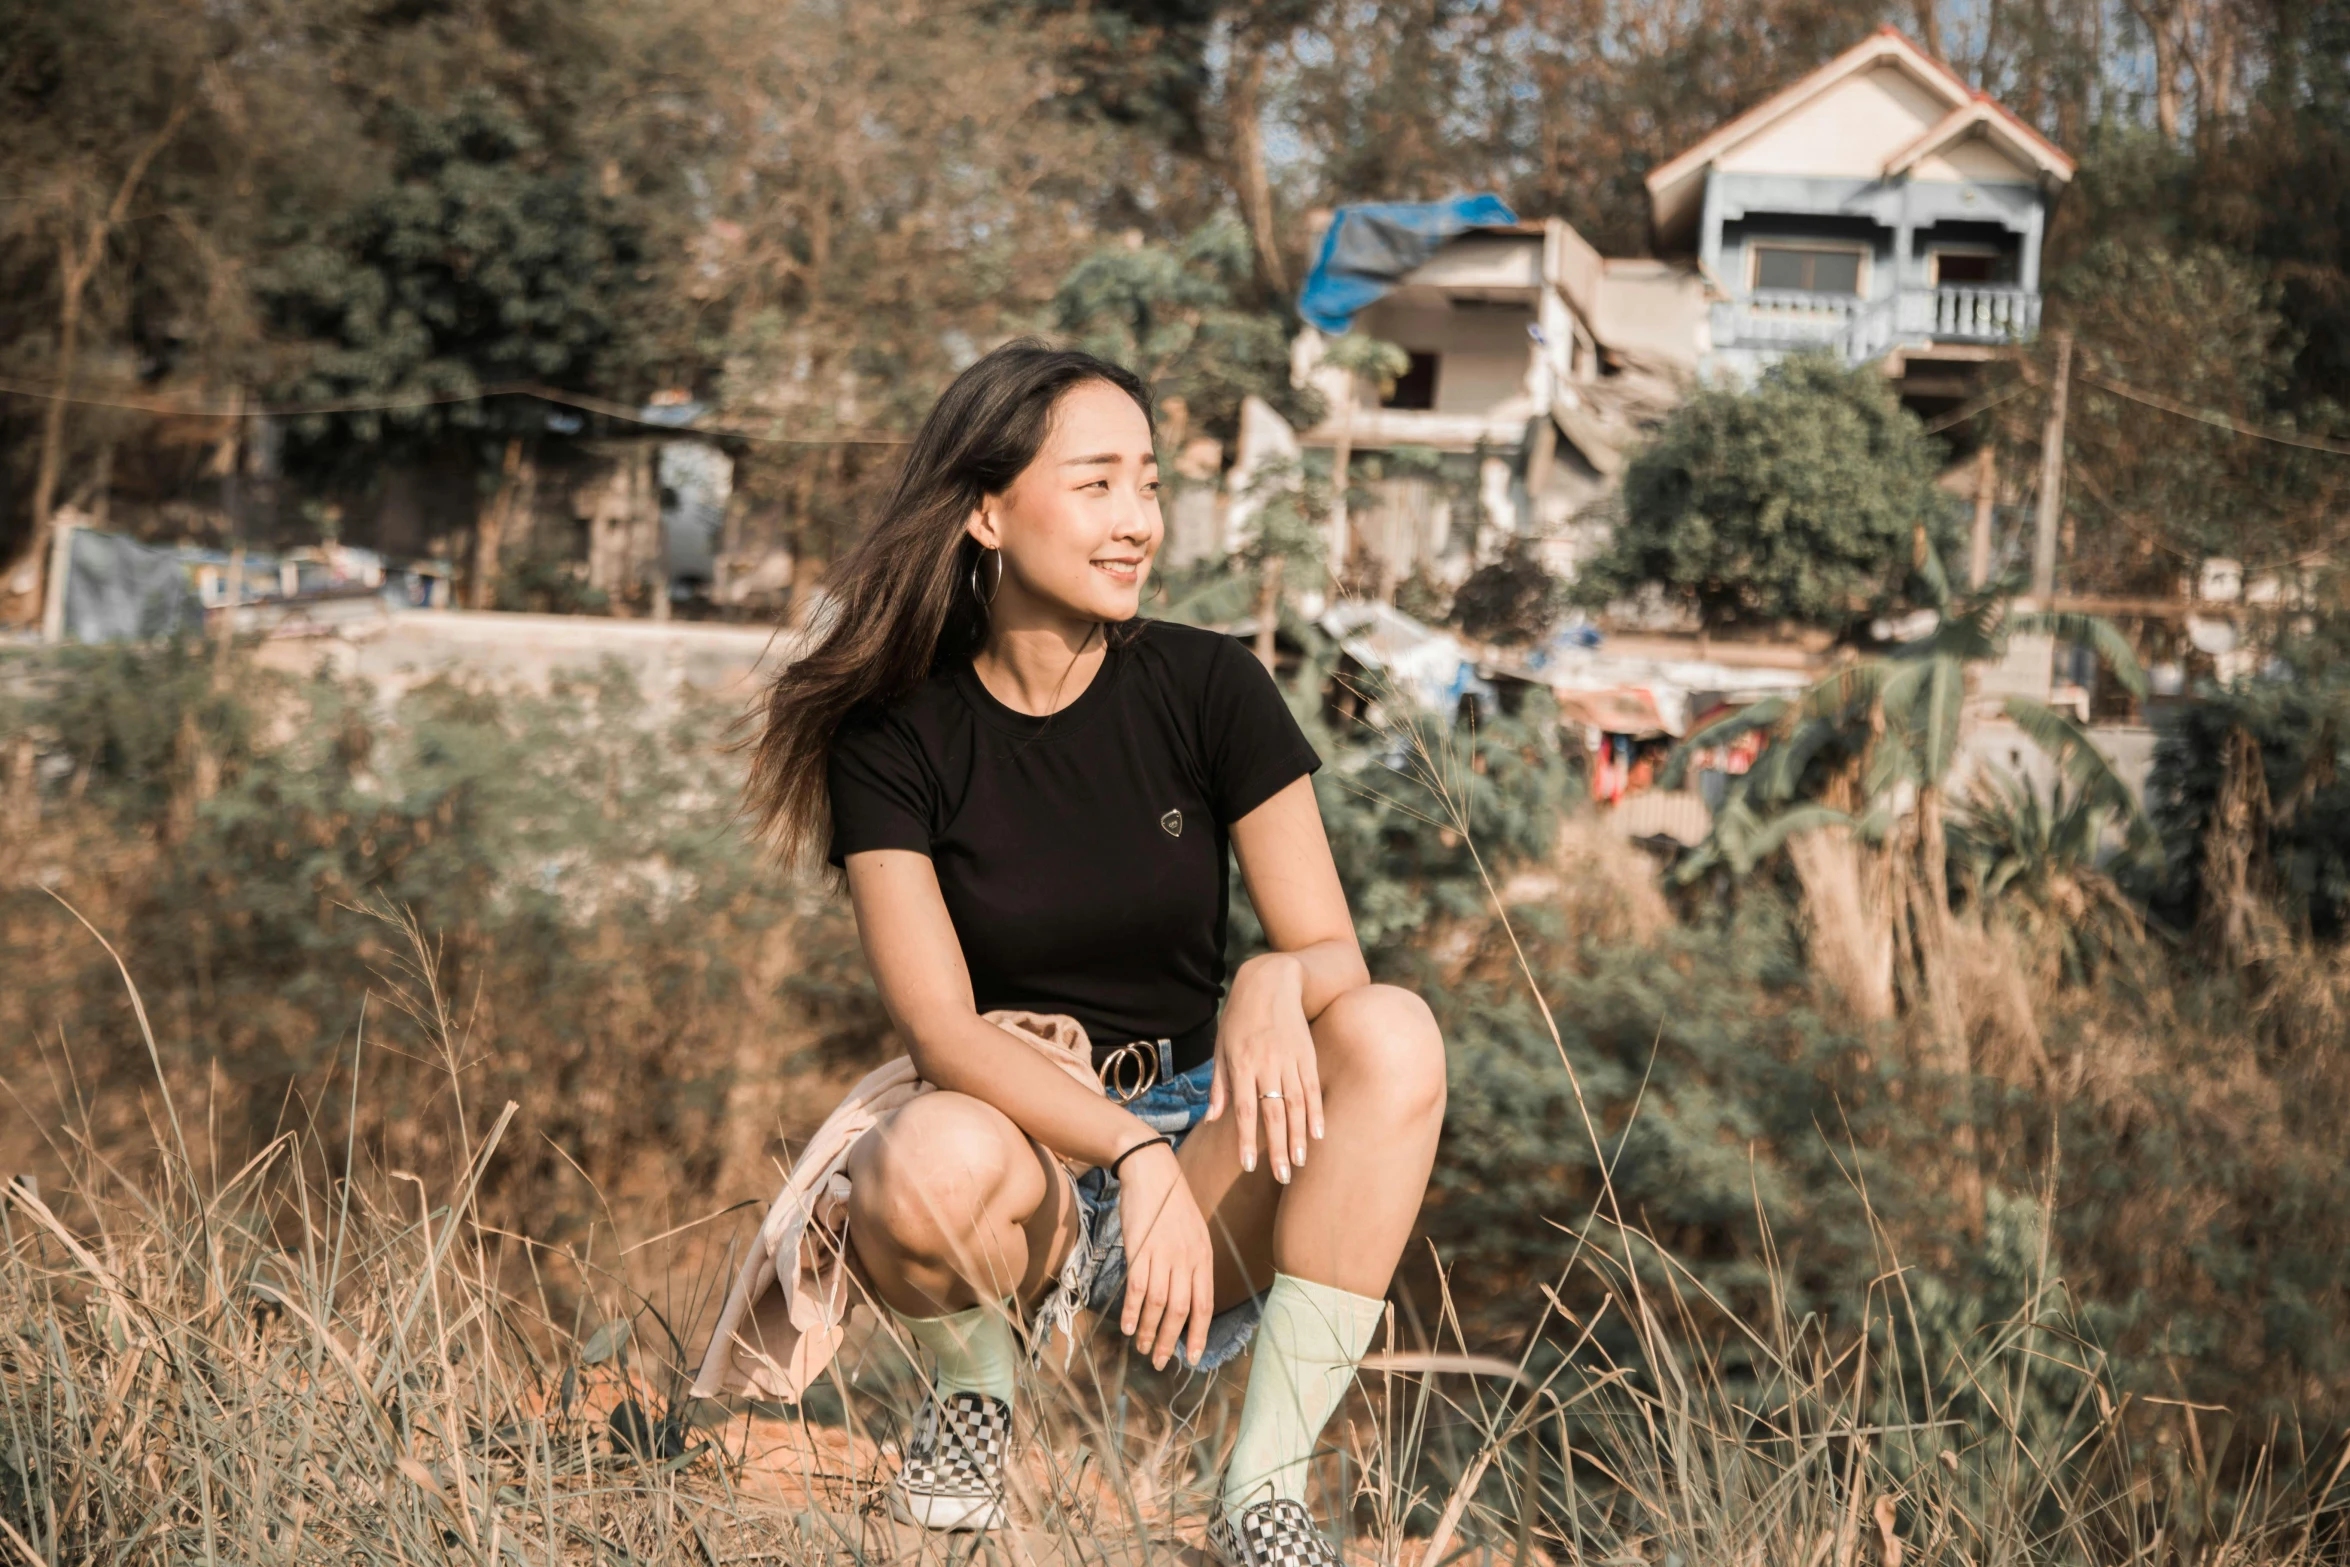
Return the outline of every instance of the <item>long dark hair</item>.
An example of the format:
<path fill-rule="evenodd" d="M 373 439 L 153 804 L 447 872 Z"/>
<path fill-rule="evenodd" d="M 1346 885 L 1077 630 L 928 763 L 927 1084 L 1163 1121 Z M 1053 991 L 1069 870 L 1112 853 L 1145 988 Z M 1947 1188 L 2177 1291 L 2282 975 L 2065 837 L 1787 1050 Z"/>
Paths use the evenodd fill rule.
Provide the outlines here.
<path fill-rule="evenodd" d="M 865 704 L 887 704 L 913 691 L 941 665 L 973 656 L 987 635 L 987 609 L 972 590 L 981 551 L 964 526 L 985 495 L 1000 494 L 1036 459 L 1059 397 L 1078 385 L 1101 381 L 1124 391 L 1152 421 L 1151 393 L 1133 372 L 1091 355 L 1023 338 L 996 348 L 958 375 L 934 405 L 911 443 L 886 504 L 852 549 L 826 572 L 821 586 L 828 597 L 814 645 L 779 672 L 766 695 L 764 727 L 753 745 L 746 800 L 758 826 L 789 863 L 821 850 L 830 830 L 828 768 L 832 740 L 844 719 Z"/>

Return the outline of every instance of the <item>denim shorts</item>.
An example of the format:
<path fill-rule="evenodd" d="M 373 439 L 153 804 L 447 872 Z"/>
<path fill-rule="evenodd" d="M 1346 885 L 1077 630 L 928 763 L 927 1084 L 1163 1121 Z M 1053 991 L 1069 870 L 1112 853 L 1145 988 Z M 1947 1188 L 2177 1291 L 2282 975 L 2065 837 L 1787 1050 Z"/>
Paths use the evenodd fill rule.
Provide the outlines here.
<path fill-rule="evenodd" d="M 1113 1318 L 1122 1307 L 1128 1271 L 1119 1201 L 1120 1183 L 1101 1167 L 1088 1169 L 1075 1183 L 1081 1234 L 1064 1266 L 1059 1283 L 1040 1313 L 1033 1341 L 1040 1355 L 1054 1328 L 1067 1332 L 1078 1309 Z M 1213 1060 L 1155 1083 L 1125 1106 L 1147 1125 L 1181 1143 L 1207 1116 L 1214 1069 Z M 1247 1344 L 1259 1320 L 1259 1301 L 1250 1298 L 1216 1314 L 1210 1324 L 1205 1351 L 1197 1362 L 1190 1361 L 1183 1345 L 1175 1353 L 1188 1368 L 1210 1372 L 1235 1357 Z"/>

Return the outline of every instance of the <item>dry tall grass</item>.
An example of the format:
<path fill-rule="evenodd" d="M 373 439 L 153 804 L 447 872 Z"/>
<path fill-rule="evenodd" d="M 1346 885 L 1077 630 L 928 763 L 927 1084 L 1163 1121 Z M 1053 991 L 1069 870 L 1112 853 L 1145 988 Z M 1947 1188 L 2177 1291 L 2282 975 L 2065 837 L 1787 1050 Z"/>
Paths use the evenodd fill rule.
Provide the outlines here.
<path fill-rule="evenodd" d="M 199 1181 L 204 1128 L 162 1093 L 156 1177 L 126 1179 L 67 1125 L 57 1135 L 76 1175 L 62 1193 L 9 1188 L 0 1275 L 0 1553 L 26 1563 L 850 1562 L 971 1554 L 972 1545 L 885 1525 L 875 1501 L 915 1385 L 872 1337 L 808 1408 L 743 1413 L 680 1402 L 691 1329 L 587 1257 L 491 1228 L 473 1200 L 516 1115 L 465 1106 L 459 1043 L 445 1037 L 460 1158 L 443 1181 L 393 1169 L 329 1177 L 357 1156 L 290 1128 L 228 1177 Z M 1328 1442 L 1321 1484 L 1358 1560 L 1383 1564 L 1477 1561 L 1820 1567 L 2074 1563 L 2312 1563 L 2343 1558 L 2342 1514 L 2319 1509 L 2350 1456 L 2303 1452 L 2280 1430 L 2241 1480 L 2210 1473 L 2195 1408 L 2132 1411 L 2067 1322 L 2062 1283 L 2043 1274 L 2018 1319 L 1984 1326 L 1957 1357 L 1930 1350 L 1900 1257 L 1885 1254 L 1861 1335 L 1834 1342 L 1815 1320 L 1738 1321 L 1641 1230 L 1600 1212 L 1568 1277 L 1527 1306 L 1537 1325 L 1512 1363 L 1470 1354 L 1447 1310 L 1418 1343 L 1388 1343 Z M 1033 1433 L 1016 1500 L 1021 1525 L 983 1546 L 1004 1561 L 1103 1562 L 1192 1553 L 1230 1389 L 1175 1386 L 1166 1402 L 1130 1395 L 1123 1357 L 1100 1352 L 1039 1370 L 1023 1411 Z M 562 1316 L 546 1291 L 510 1287 L 517 1258 L 530 1278 L 570 1268 L 595 1312 Z M 2180 1435 L 2159 1478 L 2131 1459 L 2130 1429 L 2147 1418 Z"/>
<path fill-rule="evenodd" d="M 729 1267 L 719 1237 L 756 1214 L 663 1217 L 618 1195 L 585 1234 L 524 1234 L 482 1198 L 508 1160 L 559 1158 L 520 1135 L 529 1114 L 475 1103 L 485 1069 L 438 985 L 434 944 L 411 924 L 400 995 L 440 1083 L 415 1112 L 353 1107 L 329 1119 L 352 1130 L 411 1115 L 399 1138 L 323 1137 L 309 1111 L 327 1085 L 303 1084 L 272 1138 L 248 1158 L 214 1127 L 211 1098 L 165 1062 L 193 1059 L 194 1040 L 159 1042 L 140 1006 L 154 1157 L 134 1160 L 120 1128 L 138 1105 L 118 1080 L 95 1106 L 78 1099 L 68 1055 L 49 1139 L 61 1185 L 9 1187 L 0 1226 L 0 1561 L 31 1563 L 868 1563 L 929 1556 L 1096 1563 L 1196 1554 L 1197 1524 L 1225 1445 L 1238 1377 L 1195 1383 L 1156 1378 L 1103 1342 L 1034 1373 L 1011 1531 L 984 1543 L 920 1537 L 886 1524 L 878 1499 L 919 1385 L 873 1324 L 800 1408 L 729 1409 L 686 1401 L 687 1367 Z M 2284 1566 L 2350 1560 L 2343 1499 L 2350 1447 L 2283 1422 L 2230 1441 L 2207 1408 L 2120 1391 L 2051 1260 L 2052 1167 L 2035 1202 L 1998 1197 L 1985 1218 L 2027 1275 L 2018 1312 L 1951 1330 L 1956 1308 L 1905 1255 L 1915 1228 L 1883 1222 L 1857 1328 L 1799 1314 L 1784 1280 L 1805 1262 L 1767 1250 L 1761 1308 L 1732 1309 L 1601 1185 L 1587 1211 L 1524 1215 L 1579 1237 L 1567 1265 L 1527 1297 L 1512 1359 L 1479 1354 L 1445 1296 L 1430 1320 L 1400 1319 L 1328 1438 L 1317 1484 L 1355 1559 L 1379 1567 L 1528 1567 Z M 1576 928 L 1655 933 L 1668 915 L 1620 844 L 1570 830 L 1553 871 Z M 1421 755 L 1437 811 L 1472 847 L 1477 841 L 1451 759 Z M 1627 1128 L 1589 1116 L 1560 1135 L 1587 1140 L 1610 1168 Z M 1492 888 L 1499 925 L 1525 889 Z M 2021 960 L 1986 947 L 1985 974 Z"/>

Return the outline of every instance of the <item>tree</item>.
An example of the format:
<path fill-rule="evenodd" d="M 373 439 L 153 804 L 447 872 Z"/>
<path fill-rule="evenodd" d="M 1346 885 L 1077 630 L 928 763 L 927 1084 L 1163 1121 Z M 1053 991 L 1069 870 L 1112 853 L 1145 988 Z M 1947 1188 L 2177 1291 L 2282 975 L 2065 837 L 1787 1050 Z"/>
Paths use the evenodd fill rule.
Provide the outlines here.
<path fill-rule="evenodd" d="M 1353 426 L 1358 381 L 1367 379 L 1375 383 L 1382 399 L 1392 391 L 1396 379 L 1409 369 L 1409 354 L 1394 344 L 1351 331 L 1326 343 L 1322 362 L 1344 373 L 1333 456 L 1328 551 L 1327 558 L 1333 571 L 1343 571 L 1349 555 L 1348 506 L 1351 481 Z"/>
<path fill-rule="evenodd" d="M 78 366 L 84 303 L 92 278 L 107 255 L 115 230 L 121 226 L 154 158 L 179 132 L 193 101 L 184 97 L 167 112 L 159 126 L 131 152 L 109 198 L 77 223 L 75 216 L 61 216 L 57 252 L 59 306 L 54 366 L 58 394 L 46 402 L 31 509 L 31 529 L 24 556 L 38 567 L 47 550 L 63 449 L 67 402 Z"/>
<path fill-rule="evenodd" d="M 1274 49 L 1313 17 L 1319 0 L 1262 0 L 1251 5 L 1230 7 L 1224 35 L 1226 60 L 1223 95 L 1223 159 L 1228 180 L 1246 223 L 1256 262 L 1256 278 L 1267 299 L 1284 299 L 1290 292 L 1289 274 L 1283 258 L 1290 245 L 1278 225 L 1263 124 L 1268 66 Z"/>
<path fill-rule="evenodd" d="M 477 502 L 466 572 L 466 603 L 477 610 L 494 604 L 504 523 L 524 491 L 548 423 L 544 405 L 525 398 L 476 398 L 501 386 L 538 384 L 625 401 L 641 400 L 665 345 L 658 325 L 671 297 L 657 289 L 650 238 L 620 198 L 555 127 L 534 124 L 527 107 L 495 88 L 477 85 L 446 103 L 394 108 L 390 178 L 349 213 L 303 234 L 257 269 L 259 289 L 275 327 L 297 345 L 277 397 L 294 404 L 358 401 L 349 415 L 308 417 L 295 425 L 316 461 L 362 454 L 371 467 L 391 449 L 442 448 L 492 492 Z M 408 403 L 380 413 L 365 403 Z"/>
<path fill-rule="evenodd" d="M 388 414 L 365 410 L 340 417 L 365 440 L 397 429 L 429 436 L 452 426 L 544 429 L 543 413 L 533 405 L 481 404 L 465 400 L 485 387 L 524 381 L 620 396 L 639 390 L 655 351 L 648 328 L 663 302 L 653 291 L 646 236 L 590 168 L 563 154 L 517 104 L 494 90 L 477 87 L 442 108 L 397 109 L 391 180 L 333 228 L 303 233 L 260 273 L 260 288 L 281 331 L 311 348 L 278 391 L 289 400 L 316 401 L 358 397 L 442 399 Z M 315 436 L 333 427 L 321 418 L 305 426 Z"/>
<path fill-rule="evenodd" d="M 1268 670 L 1274 668 L 1276 632 L 1283 603 L 1283 583 L 1288 565 L 1294 561 L 1303 572 L 1323 564 L 1325 539 L 1315 524 L 1320 487 L 1295 462 L 1284 460 L 1260 466 L 1242 497 L 1252 508 L 1248 535 L 1236 559 L 1244 570 L 1253 568 L 1257 581 L 1255 651 Z"/>
<path fill-rule="evenodd" d="M 2345 425 L 2339 412 L 2317 403 L 2293 412 L 2284 401 L 2298 344 L 2262 265 L 2208 244 L 2172 245 L 2134 235 L 2096 241 L 2055 280 L 2057 296 L 2079 339 L 2079 362 L 2067 421 L 2067 512 L 2077 521 L 2066 574 L 2074 592 L 2167 595 L 2211 555 L 2237 559 L 2250 574 L 2314 560 L 2343 537 L 2343 504 L 2350 499 L 2350 466 L 2337 456 L 2270 442 L 2147 406 L 2114 387 L 2143 391 L 2219 416 L 2301 435 L 2338 438 Z M 2042 396 L 2003 404 L 2007 444 L 2035 445 Z M 2036 379 L 2044 388 L 2052 371 L 2043 358 Z"/>
<path fill-rule="evenodd" d="M 1150 383 L 1162 404 L 1181 398 L 1190 428 L 1228 440 L 1237 432 L 1242 399 L 1252 394 L 1262 397 L 1293 424 L 1312 423 L 1321 413 L 1319 396 L 1290 384 L 1288 338 L 1280 316 L 1241 304 L 1252 262 L 1250 243 L 1240 224 L 1228 215 L 1212 219 L 1175 244 L 1117 242 L 1097 250 L 1068 272 L 1051 302 L 1049 320 L 1077 346 L 1132 369 Z"/>
<path fill-rule="evenodd" d="M 1597 0 L 1511 0 L 1508 4 L 1431 6 L 1422 0 L 1320 6 L 1311 28 L 1315 43 L 1275 85 L 1279 113 L 1308 150 L 1298 206 L 1370 199 L 1430 199 L 1463 189 L 1498 189 L 1518 211 L 1562 215 L 1607 254 L 1639 254 L 1651 241 L 1644 173 L 1863 37 L 1886 18 L 1882 0 L 1766 0 L 1738 5 L 1648 6 L 1631 13 Z"/>
<path fill-rule="evenodd" d="M 235 268 L 256 204 L 284 186 L 282 172 L 292 161 L 281 105 L 299 99 L 315 75 L 286 6 L 268 0 L 215 13 L 141 0 L 99 7 L 0 6 L 0 169 L 0 366 L 56 392 L 36 405 L 24 449 L 0 451 L 0 461 L 26 481 L 0 507 L 0 615 L 13 594 L 17 614 L 36 609 L 54 511 L 73 492 L 76 437 L 98 423 L 73 397 L 106 393 L 84 380 L 93 370 L 117 389 L 130 370 L 150 382 L 176 369 L 221 372 L 249 342 Z M 337 141 L 332 123 L 314 126 L 322 154 Z"/>
<path fill-rule="evenodd" d="M 1934 485 L 1941 449 L 1894 397 L 1875 367 L 1847 369 L 1823 355 L 1802 355 L 1772 366 L 1752 389 L 1706 387 L 1677 409 L 1626 472 L 1613 539 L 1578 577 L 1578 599 L 1597 608 L 1653 585 L 1710 629 L 1789 620 L 1840 630 L 1894 602 L 1911 570 L 1912 539 L 1921 528 L 1938 549 L 1956 537 L 1950 504 Z"/>
<path fill-rule="evenodd" d="M 2350 0 L 2315 0 L 2270 8 L 2268 35 L 2255 46 L 2267 66 L 2246 124 L 2212 159 L 2209 207 L 2224 220 L 2210 225 L 2210 238 L 2253 252 L 2269 262 L 2280 289 L 2280 304 L 2298 339 L 2291 392 L 2296 402 L 2319 397 L 2350 403 Z"/>
<path fill-rule="evenodd" d="M 2338 679 L 2300 675 L 2288 681 L 2246 681 L 2182 704 L 2159 737 L 2146 792 L 2165 851 L 2165 880 L 2157 894 L 2157 909 L 2182 928 L 2202 927 L 2219 959 L 2238 966 L 2290 932 L 2338 943 L 2350 929 L 2350 693 Z"/>
<path fill-rule="evenodd" d="M 1472 637 L 1505 646 L 1538 643 L 1551 634 L 1565 605 L 1564 585 L 1545 568 L 1527 541 L 1515 536 L 1505 544 L 1499 558 L 1473 571 L 1453 594 L 1452 619 Z"/>
<path fill-rule="evenodd" d="M 1071 101 L 1056 61 L 1086 44 L 1094 9 L 1038 3 L 1022 27 L 1007 27 L 999 8 L 932 7 L 902 0 L 846 5 L 811 0 L 701 0 L 673 46 L 672 73 L 696 88 L 678 136 L 702 189 L 685 282 L 715 369 L 712 392 L 721 416 L 809 444 L 765 448 L 744 485 L 800 559 L 804 584 L 854 535 L 865 489 L 893 455 L 890 446 L 827 441 L 911 430 L 949 379 L 993 343 L 1049 320 L 1050 299 L 1074 266 L 1112 234 L 1139 220 L 1098 177 L 1103 169 L 1148 174 L 1164 161 L 1139 131 Z"/>

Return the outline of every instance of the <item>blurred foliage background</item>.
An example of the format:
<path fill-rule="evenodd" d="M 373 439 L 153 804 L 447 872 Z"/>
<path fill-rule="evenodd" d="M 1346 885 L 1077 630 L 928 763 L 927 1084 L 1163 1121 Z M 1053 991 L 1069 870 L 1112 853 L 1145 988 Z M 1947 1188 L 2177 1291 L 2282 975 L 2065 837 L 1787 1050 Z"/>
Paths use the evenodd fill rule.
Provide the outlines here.
<path fill-rule="evenodd" d="M 2325 1423 L 2346 1409 L 2350 1187 L 2340 1179 L 2345 964 L 2331 931 L 2341 813 L 2327 790 L 2260 829 L 2269 878 L 2250 885 L 2259 947 L 2239 960 L 2196 934 L 2214 782 L 2243 703 L 2279 786 L 2342 735 L 2256 694 L 2220 695 L 2169 738 L 2153 785 L 2166 852 L 2118 866 L 1962 811 L 1950 871 L 1966 1045 L 1955 1073 L 1924 1005 L 1870 1022 L 1823 975 L 1810 869 L 1780 855 L 1680 882 L 1590 811 L 1579 748 L 1564 750 L 1539 697 L 1476 728 L 1329 717 L 1336 648 L 1318 642 L 1288 684 L 1327 765 L 1317 787 L 1374 972 L 1428 995 L 1452 1045 L 1451 1117 L 1424 1229 L 1473 1343 L 1515 1345 L 1543 1288 L 1618 1217 L 1655 1235 L 1729 1314 L 1792 1312 L 1844 1334 L 1889 1255 L 1953 1354 L 2051 1275 L 2125 1388 Z M 153 1154 L 153 1070 L 113 962 L 56 901 L 64 897 L 116 945 L 143 994 L 182 1104 L 200 1104 L 224 1170 L 294 1122 L 395 1168 L 447 1168 L 454 1094 L 525 1107 L 483 1197 L 496 1222 L 556 1245 L 614 1226 L 651 1234 L 765 1194 L 777 1159 L 888 1044 L 843 902 L 778 874 L 741 835 L 727 713 L 688 695 L 653 701 L 612 666 L 535 695 L 432 682 L 387 705 L 341 678 L 273 676 L 208 644 L 59 651 L 10 665 L 7 723 L 51 761 L 13 773 L 0 871 L 0 1073 L 13 1100 L 0 1160 L 36 1173 L 55 1164 L 58 1130 Z M 2083 963 L 2063 961 L 2049 928 L 2080 928 L 2079 885 L 2108 872 L 2137 876 L 2126 920 Z M 1404 1295 L 1433 1322 L 1440 1298 L 1424 1259 L 1408 1267 Z M 1621 1209 L 1601 1211 L 1601 1150 Z M 1235 950 L 1259 938 L 1243 904 Z"/>
<path fill-rule="evenodd" d="M 1879 25 L 1899 25 L 2081 160 L 2048 239 L 2049 322 L 2077 332 L 2081 370 L 2274 429 L 2339 430 L 2350 385 L 2350 20 L 2344 0 L 2047 0 L 2025 7 L 1944 0 L 1715 0 L 1661 7 L 1574 0 L 995 0 L 955 7 L 817 0 L 249 0 L 192 11 L 164 0 L 0 1 L 0 560 L 15 561 L 56 506 L 112 507 L 112 527 L 271 544 L 342 542 L 456 557 L 520 438 L 553 460 L 656 392 L 683 393 L 738 431 L 747 533 L 817 570 L 838 551 L 898 437 L 960 365 L 1011 332 L 1045 329 L 1125 357 L 1157 382 L 1171 451 L 1190 433 L 1230 442 L 1244 392 L 1307 417 L 1282 368 L 1318 214 L 1339 203 L 1497 191 L 1523 215 L 1564 217 L 1607 255 L 1647 251 L 1646 171 Z M 2209 553 L 2259 569 L 2324 548 L 2344 514 L 2339 460 L 2148 412 L 2085 382 L 2074 400 L 2068 577 L 2078 593 L 2154 592 Z M 1976 422 L 2017 474 L 2035 465 L 2047 367 L 2027 365 Z M 221 413 L 284 409 L 262 484 Z M 422 496 L 426 534 L 380 539 L 379 515 Z M 515 602 L 588 606 L 521 582 Z M 525 386 L 566 401 L 481 394 Z"/>

